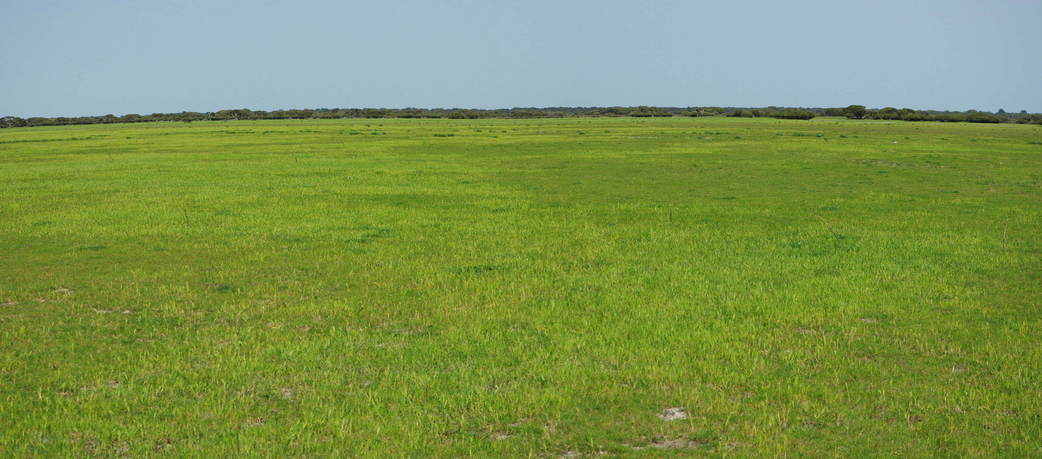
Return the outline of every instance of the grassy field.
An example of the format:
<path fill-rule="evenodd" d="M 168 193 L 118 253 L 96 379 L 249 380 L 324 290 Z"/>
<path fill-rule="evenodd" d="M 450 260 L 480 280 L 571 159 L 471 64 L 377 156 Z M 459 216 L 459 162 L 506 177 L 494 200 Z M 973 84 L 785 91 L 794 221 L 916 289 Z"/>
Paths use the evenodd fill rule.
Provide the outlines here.
<path fill-rule="evenodd" d="M 4 456 L 164 455 L 525 456 L 597 455 L 1042 456 L 1042 129 L 1038 126 L 701 118 L 542 120 L 355 120 L 115 125 L 0 130 L 0 452 Z M 683 419 L 660 419 L 667 408 L 683 408 Z"/>

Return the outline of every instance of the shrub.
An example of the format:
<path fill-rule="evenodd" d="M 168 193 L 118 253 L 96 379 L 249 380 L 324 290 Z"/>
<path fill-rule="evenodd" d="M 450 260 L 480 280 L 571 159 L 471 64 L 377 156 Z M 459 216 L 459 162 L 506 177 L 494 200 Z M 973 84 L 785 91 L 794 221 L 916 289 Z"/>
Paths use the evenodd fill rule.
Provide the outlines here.
<path fill-rule="evenodd" d="M 808 120 L 813 118 L 817 115 L 807 110 L 797 109 L 783 109 L 771 113 L 770 116 L 774 118 L 785 119 L 791 119 Z"/>
<path fill-rule="evenodd" d="M 971 112 L 966 117 L 966 121 L 974 123 L 999 123 L 1003 122 L 1003 119 L 989 113 L 981 112 Z"/>

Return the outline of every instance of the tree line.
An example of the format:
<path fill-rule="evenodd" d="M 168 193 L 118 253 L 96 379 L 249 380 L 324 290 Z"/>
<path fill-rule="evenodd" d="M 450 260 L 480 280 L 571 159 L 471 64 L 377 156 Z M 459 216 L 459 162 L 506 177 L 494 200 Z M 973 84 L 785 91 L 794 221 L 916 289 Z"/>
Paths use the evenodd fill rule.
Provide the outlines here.
<path fill-rule="evenodd" d="M 153 122 L 178 122 L 244 120 L 375 118 L 481 119 L 490 118 L 548 118 L 598 116 L 637 117 L 701 117 L 705 116 L 760 117 L 807 120 L 820 116 L 845 117 L 852 119 L 955 122 L 1042 124 L 1042 115 L 1025 112 L 1008 113 L 1001 109 L 996 112 L 969 111 L 942 111 L 887 108 L 871 109 L 861 105 L 851 105 L 843 108 L 802 108 L 780 107 L 747 108 L 739 107 L 659 107 L 647 106 L 625 107 L 561 107 L 494 109 L 349 108 L 296 109 L 267 111 L 243 109 L 232 109 L 213 112 L 194 112 L 139 114 L 68 117 L 36 117 L 22 118 L 10 116 L 0 117 L 0 128 L 90 124 Z"/>

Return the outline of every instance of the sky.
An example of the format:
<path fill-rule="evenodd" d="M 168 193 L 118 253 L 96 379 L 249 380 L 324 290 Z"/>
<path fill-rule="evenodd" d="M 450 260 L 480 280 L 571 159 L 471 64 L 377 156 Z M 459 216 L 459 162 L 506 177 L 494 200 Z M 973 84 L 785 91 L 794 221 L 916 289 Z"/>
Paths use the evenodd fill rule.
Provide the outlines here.
<path fill-rule="evenodd" d="M 0 0 L 0 116 L 61 116 L 252 109 L 387 107 L 499 108 L 561 106 L 784 106 L 823 107 L 851 105 L 946 110 L 970 109 L 1042 112 L 1042 0 L 880 0 L 870 1 L 814 0 L 686 0 L 288 0 L 284 1 L 180 0 Z"/>

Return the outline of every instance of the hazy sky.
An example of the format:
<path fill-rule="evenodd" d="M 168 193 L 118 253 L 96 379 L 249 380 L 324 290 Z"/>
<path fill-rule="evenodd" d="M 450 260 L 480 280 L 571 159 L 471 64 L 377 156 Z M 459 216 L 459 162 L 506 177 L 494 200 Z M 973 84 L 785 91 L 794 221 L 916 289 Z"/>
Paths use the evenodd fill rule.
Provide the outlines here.
<path fill-rule="evenodd" d="M 227 108 L 416 107 L 468 107 L 657 105 L 662 106 L 842 106 L 853 104 L 938 109 L 974 109 L 1042 112 L 1042 0 L 709 1 L 653 0 L 447 0 L 289 1 L 161 0 L 112 1 L 0 0 L 0 115 L 46 116 L 205 111 Z"/>

